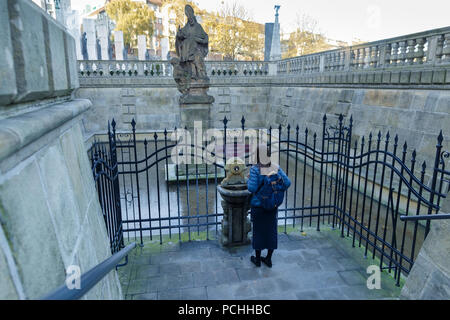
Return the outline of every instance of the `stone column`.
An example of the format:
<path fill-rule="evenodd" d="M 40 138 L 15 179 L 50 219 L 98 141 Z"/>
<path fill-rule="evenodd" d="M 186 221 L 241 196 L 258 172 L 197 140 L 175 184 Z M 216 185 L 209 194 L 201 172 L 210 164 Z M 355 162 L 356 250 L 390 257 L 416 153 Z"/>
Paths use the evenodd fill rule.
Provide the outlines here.
<path fill-rule="evenodd" d="M 103 24 L 97 26 L 97 31 L 98 37 L 100 41 L 101 53 L 102 60 L 107 60 L 109 59 L 108 50 L 108 30 L 107 25 Z"/>
<path fill-rule="evenodd" d="M 277 75 L 278 70 L 277 63 L 275 62 L 270 62 L 268 65 L 268 74 L 269 76 L 273 76 Z"/>
<path fill-rule="evenodd" d="M 71 4 L 70 0 L 60 0 L 59 3 L 59 7 L 57 10 L 55 7 L 55 16 L 56 20 L 62 24 L 67 27 L 67 22 L 66 20 L 71 11 Z"/>
<path fill-rule="evenodd" d="M 84 18 L 83 21 L 83 28 L 84 32 L 86 32 L 87 45 L 87 49 L 88 55 L 89 60 L 97 60 L 96 39 L 95 20 L 92 19 L 88 19 Z"/>
<path fill-rule="evenodd" d="M 141 60 L 145 60 L 145 54 L 147 49 L 146 44 L 146 36 L 144 35 L 138 35 L 138 59 Z"/>
<path fill-rule="evenodd" d="M 319 58 L 319 72 L 322 72 L 320 73 L 324 72 L 325 66 L 325 55 L 322 54 Z"/>
<path fill-rule="evenodd" d="M 114 40 L 115 50 L 116 60 L 123 60 L 123 50 L 124 46 L 123 39 L 123 32 L 121 31 L 115 31 L 114 34 Z"/>
<path fill-rule="evenodd" d="M 165 37 L 161 39 L 161 56 L 162 60 L 166 60 L 167 59 L 167 55 L 169 51 L 169 39 L 166 37 Z"/>
<path fill-rule="evenodd" d="M 280 25 L 278 19 L 278 11 L 280 7 L 276 5 L 275 8 L 276 12 L 275 17 L 275 22 L 273 27 L 272 40 L 270 51 L 270 60 L 273 61 L 280 60 L 281 58 L 281 54 L 280 33 Z"/>

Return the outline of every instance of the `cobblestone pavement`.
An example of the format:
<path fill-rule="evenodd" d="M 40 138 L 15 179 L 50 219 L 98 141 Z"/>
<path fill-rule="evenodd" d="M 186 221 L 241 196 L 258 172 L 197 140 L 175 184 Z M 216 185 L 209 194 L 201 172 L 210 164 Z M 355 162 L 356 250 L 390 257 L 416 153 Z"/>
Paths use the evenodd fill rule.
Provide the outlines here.
<path fill-rule="evenodd" d="M 399 296 L 400 288 L 395 286 L 395 280 L 386 272 L 382 273 L 380 290 L 367 288 L 366 281 L 369 276 L 366 272 L 367 266 L 378 263 L 370 258 L 364 259 L 362 248 L 352 248 L 350 238 L 340 238 L 339 231 L 324 227 L 322 231 L 306 230 L 306 235 L 302 235 L 297 231 L 286 234 L 278 233 L 278 247 L 273 256 L 273 267 L 269 268 L 263 264 L 259 269 L 250 262 L 252 251 L 251 245 L 225 249 L 216 240 L 181 242 L 171 242 L 161 245 L 156 240 L 145 242 L 143 247 L 139 247 L 130 255 L 128 265 L 119 269 L 119 274 L 125 299 L 189 299 L 212 299 L 216 300 L 235 299 L 285 299 L 395 299 Z"/>

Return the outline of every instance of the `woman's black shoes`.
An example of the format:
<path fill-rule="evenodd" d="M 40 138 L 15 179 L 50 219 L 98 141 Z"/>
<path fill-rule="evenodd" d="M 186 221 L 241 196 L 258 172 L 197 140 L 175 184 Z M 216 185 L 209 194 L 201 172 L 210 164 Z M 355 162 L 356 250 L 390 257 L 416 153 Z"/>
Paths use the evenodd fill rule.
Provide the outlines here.
<path fill-rule="evenodd" d="M 256 257 L 255 256 L 251 256 L 250 261 L 251 259 L 252 264 L 253 263 L 258 267 L 262 266 L 261 265 L 261 261 L 260 259 L 256 259 Z"/>
<path fill-rule="evenodd" d="M 261 261 L 265 264 L 268 265 L 266 266 L 270 268 L 272 267 L 272 263 L 271 259 L 267 259 L 267 257 L 261 257 Z"/>
<path fill-rule="evenodd" d="M 251 260 L 252 264 L 253 263 L 258 267 L 262 266 L 261 265 L 261 262 L 263 262 L 267 267 L 272 268 L 272 261 L 266 257 L 262 257 L 259 259 L 258 260 L 255 256 L 251 256 L 250 260 Z"/>

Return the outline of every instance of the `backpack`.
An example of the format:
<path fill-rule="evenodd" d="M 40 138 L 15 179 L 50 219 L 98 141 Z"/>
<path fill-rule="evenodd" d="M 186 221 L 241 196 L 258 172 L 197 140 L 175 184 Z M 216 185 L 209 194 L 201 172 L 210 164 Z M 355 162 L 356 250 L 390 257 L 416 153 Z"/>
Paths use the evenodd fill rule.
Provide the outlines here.
<path fill-rule="evenodd" d="M 262 208 L 267 210 L 271 210 L 277 208 L 282 204 L 284 198 L 284 194 L 286 189 L 284 182 L 281 176 L 277 173 L 269 176 L 264 176 L 263 182 L 255 193 L 255 196 L 260 200 Z"/>

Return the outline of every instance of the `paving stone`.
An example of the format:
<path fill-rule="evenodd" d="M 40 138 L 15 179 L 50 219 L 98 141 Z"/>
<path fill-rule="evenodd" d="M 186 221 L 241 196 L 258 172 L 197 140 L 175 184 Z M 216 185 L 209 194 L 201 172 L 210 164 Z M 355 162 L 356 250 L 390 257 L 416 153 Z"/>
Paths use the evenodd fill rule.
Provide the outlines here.
<path fill-rule="evenodd" d="M 143 279 L 138 279 L 140 280 L 135 280 L 131 281 L 127 289 L 127 294 L 131 295 L 138 294 L 142 294 L 150 291 L 147 290 L 148 286 L 148 281 Z"/>
<path fill-rule="evenodd" d="M 346 299 L 359 300 L 366 300 L 371 298 L 375 293 L 371 292 L 366 286 L 358 285 L 356 286 L 348 286 L 340 288 L 341 292 L 348 298 Z"/>
<path fill-rule="evenodd" d="M 181 294 L 181 300 L 206 300 L 207 298 L 207 294 L 206 287 L 195 287 L 197 288 L 192 288 L 184 289 L 180 290 Z"/>
<path fill-rule="evenodd" d="M 180 242 L 170 242 L 163 244 L 161 247 L 161 252 L 170 252 L 179 251 L 181 247 Z"/>
<path fill-rule="evenodd" d="M 155 292 L 150 293 L 138 294 L 132 296 L 132 299 L 135 300 L 157 300 L 157 293 Z"/>
<path fill-rule="evenodd" d="M 322 288 L 335 287 L 347 285 L 344 281 L 340 276 L 338 272 L 334 271 L 329 271 L 331 272 L 327 272 L 319 273 L 317 279 L 316 277 L 317 283 L 317 287 Z"/>
<path fill-rule="evenodd" d="M 167 275 L 167 280 L 170 288 L 175 288 L 177 287 L 181 289 L 184 288 L 188 288 L 193 287 L 193 278 L 192 274 L 181 274 L 177 275 Z"/>
<path fill-rule="evenodd" d="M 242 268 L 243 268 L 246 266 L 248 266 L 247 259 L 244 259 L 244 257 L 234 257 L 230 256 L 227 258 L 223 258 L 222 263 L 223 267 L 228 267 L 237 269 Z"/>
<path fill-rule="evenodd" d="M 303 271 L 301 272 L 310 271 L 319 271 L 323 269 L 321 267 L 319 263 L 320 262 L 314 261 L 312 259 L 309 261 L 304 261 L 304 260 L 297 263 L 298 267 L 299 265 L 299 270 Z"/>
<path fill-rule="evenodd" d="M 250 262 L 250 256 L 253 252 L 251 245 L 232 248 L 221 248 L 212 241 L 205 241 L 207 244 L 191 243 L 184 250 L 182 244 L 179 251 L 150 253 L 145 251 L 130 257 L 130 264 L 133 268 L 128 277 L 122 275 L 120 280 L 130 282 L 128 290 L 123 289 L 128 298 L 145 298 L 147 293 L 151 299 L 157 291 L 157 299 L 265 299 L 389 299 L 396 297 L 394 288 L 388 284 L 381 290 L 368 290 L 366 286 L 365 267 L 352 258 L 345 247 L 339 245 L 338 240 L 328 235 L 308 231 L 310 238 L 301 240 L 287 240 L 279 243 L 279 249 L 275 251 L 273 258 L 273 267 L 269 268 L 263 264 L 259 269 Z M 133 264 L 133 259 L 142 260 L 147 255 L 151 264 Z M 295 242 L 296 246 L 290 244 Z"/>
<path fill-rule="evenodd" d="M 158 291 L 157 294 L 157 299 L 160 300 L 180 300 L 181 298 L 181 293 L 180 289 L 172 289 L 170 290 Z"/>
<path fill-rule="evenodd" d="M 270 278 L 265 278 L 267 279 L 260 279 L 251 281 L 250 284 L 253 288 L 257 295 L 265 295 L 268 293 L 275 293 L 277 290 L 276 283 L 275 285 L 275 280 Z"/>
<path fill-rule="evenodd" d="M 256 295 L 253 288 L 249 282 L 242 282 L 244 283 L 239 283 L 228 285 L 230 284 L 226 284 L 215 286 L 206 286 L 208 299 L 215 300 L 239 299 L 245 299 L 252 296 Z"/>
<path fill-rule="evenodd" d="M 241 257 L 246 256 L 250 257 L 253 253 L 254 255 L 254 251 L 251 246 L 246 246 L 242 247 L 238 247 L 232 248 L 230 250 L 230 255 L 232 256 L 236 256 Z"/>
<path fill-rule="evenodd" d="M 236 269 L 230 268 L 228 269 L 221 269 L 214 271 L 216 282 L 217 284 L 232 283 L 239 282 L 240 280 L 238 275 Z"/>
<path fill-rule="evenodd" d="M 296 290 L 300 290 L 301 288 L 301 286 L 299 282 L 296 282 L 291 279 L 287 278 L 277 278 L 275 279 L 276 289 L 278 291 L 283 291 Z"/>
<path fill-rule="evenodd" d="M 290 240 L 287 234 L 283 233 L 278 233 L 277 238 L 278 236 L 278 242 L 289 242 Z"/>
<path fill-rule="evenodd" d="M 308 261 L 313 260 L 317 258 L 321 255 L 319 251 L 316 249 L 305 249 L 300 251 L 305 261 Z"/>
<path fill-rule="evenodd" d="M 201 264 L 200 271 L 204 272 L 213 271 L 222 268 L 224 268 L 222 264 L 223 263 L 223 259 L 221 258 L 213 258 L 211 259 L 205 259 L 201 261 Z"/>
<path fill-rule="evenodd" d="M 178 275 L 165 275 L 153 277 L 148 279 L 148 285 L 147 292 L 160 291 L 168 290 L 176 288 L 186 288 L 193 287 L 193 281 L 192 274 L 180 274 Z"/>
<path fill-rule="evenodd" d="M 134 265 L 134 270 L 133 275 L 134 279 L 145 279 L 159 274 L 160 272 L 160 266 L 158 265 L 136 265 L 135 267 Z"/>
<path fill-rule="evenodd" d="M 287 254 L 286 254 L 279 252 L 275 252 L 272 258 L 273 262 L 273 264 L 281 262 L 284 264 L 296 264 L 305 262 L 304 258 L 303 257 L 300 253 L 301 252 L 292 252 L 292 251 Z"/>
<path fill-rule="evenodd" d="M 319 251 L 323 257 L 324 256 L 331 258 L 343 258 L 349 255 L 346 253 L 338 248 L 320 248 Z"/>
<path fill-rule="evenodd" d="M 340 288 L 330 288 L 332 289 L 327 289 L 319 290 L 318 293 L 320 297 L 321 298 L 327 300 L 345 300 L 346 298 L 346 296 L 341 292 Z"/>
<path fill-rule="evenodd" d="M 180 264 L 174 263 L 175 262 L 172 262 L 168 263 L 161 263 L 159 266 L 160 271 L 165 274 L 180 274 L 181 272 Z"/>
<path fill-rule="evenodd" d="M 327 271 L 342 270 L 346 270 L 346 269 L 342 267 L 337 258 L 333 258 L 326 256 L 322 256 L 318 258 L 317 261 L 321 269 L 322 270 Z"/>
<path fill-rule="evenodd" d="M 228 249 L 220 248 L 222 247 L 219 247 L 215 248 L 210 248 L 211 256 L 214 258 L 227 258 L 231 257 L 230 253 Z"/>
<path fill-rule="evenodd" d="M 207 271 L 205 272 L 196 272 L 191 275 L 193 275 L 194 287 L 210 286 L 217 285 L 217 284 L 214 271 Z"/>
<path fill-rule="evenodd" d="M 255 266 L 251 268 L 246 268 L 238 269 L 236 270 L 240 280 L 242 281 L 249 280 L 253 280 L 261 278 L 261 276 L 257 269 L 258 267 Z"/>
<path fill-rule="evenodd" d="M 190 273 L 197 272 L 201 270 L 201 262 L 199 261 L 189 261 L 185 262 L 179 263 L 180 271 L 180 273 Z"/>
<path fill-rule="evenodd" d="M 278 246 L 284 250 L 290 250 L 288 251 L 295 250 L 306 249 L 306 247 L 302 245 L 300 241 L 291 241 L 289 240 Z"/>
<path fill-rule="evenodd" d="M 181 243 L 180 248 L 181 250 L 198 249 L 202 248 L 202 249 L 214 247 L 217 247 L 217 244 L 215 242 L 209 241 L 188 241 L 190 242 L 185 242 Z"/>
<path fill-rule="evenodd" d="M 346 271 L 340 271 L 338 272 L 339 274 L 345 282 L 349 285 L 355 285 L 359 284 L 364 283 L 367 281 L 367 278 L 363 276 L 361 272 L 354 270 L 350 270 Z"/>
<path fill-rule="evenodd" d="M 266 294 L 266 295 L 259 296 L 258 295 L 256 300 L 298 300 L 298 299 L 295 293 L 290 291 L 285 291 L 287 292 L 279 292 Z"/>
<path fill-rule="evenodd" d="M 134 263 L 141 265 L 150 264 L 150 257 L 146 255 L 142 255 L 144 256 L 136 256 L 133 260 Z"/>
<path fill-rule="evenodd" d="M 167 263 L 171 261 L 173 256 L 174 255 L 170 252 L 168 252 L 166 253 L 154 254 L 150 255 L 150 263 L 152 264 L 156 264 Z"/>
<path fill-rule="evenodd" d="M 298 291 L 300 292 L 296 292 L 296 297 L 300 300 L 317 300 L 321 299 L 321 297 L 317 291 Z"/>
<path fill-rule="evenodd" d="M 347 258 L 338 258 L 337 261 L 343 270 L 359 270 L 364 269 L 362 266 L 355 261 L 351 259 Z"/>

